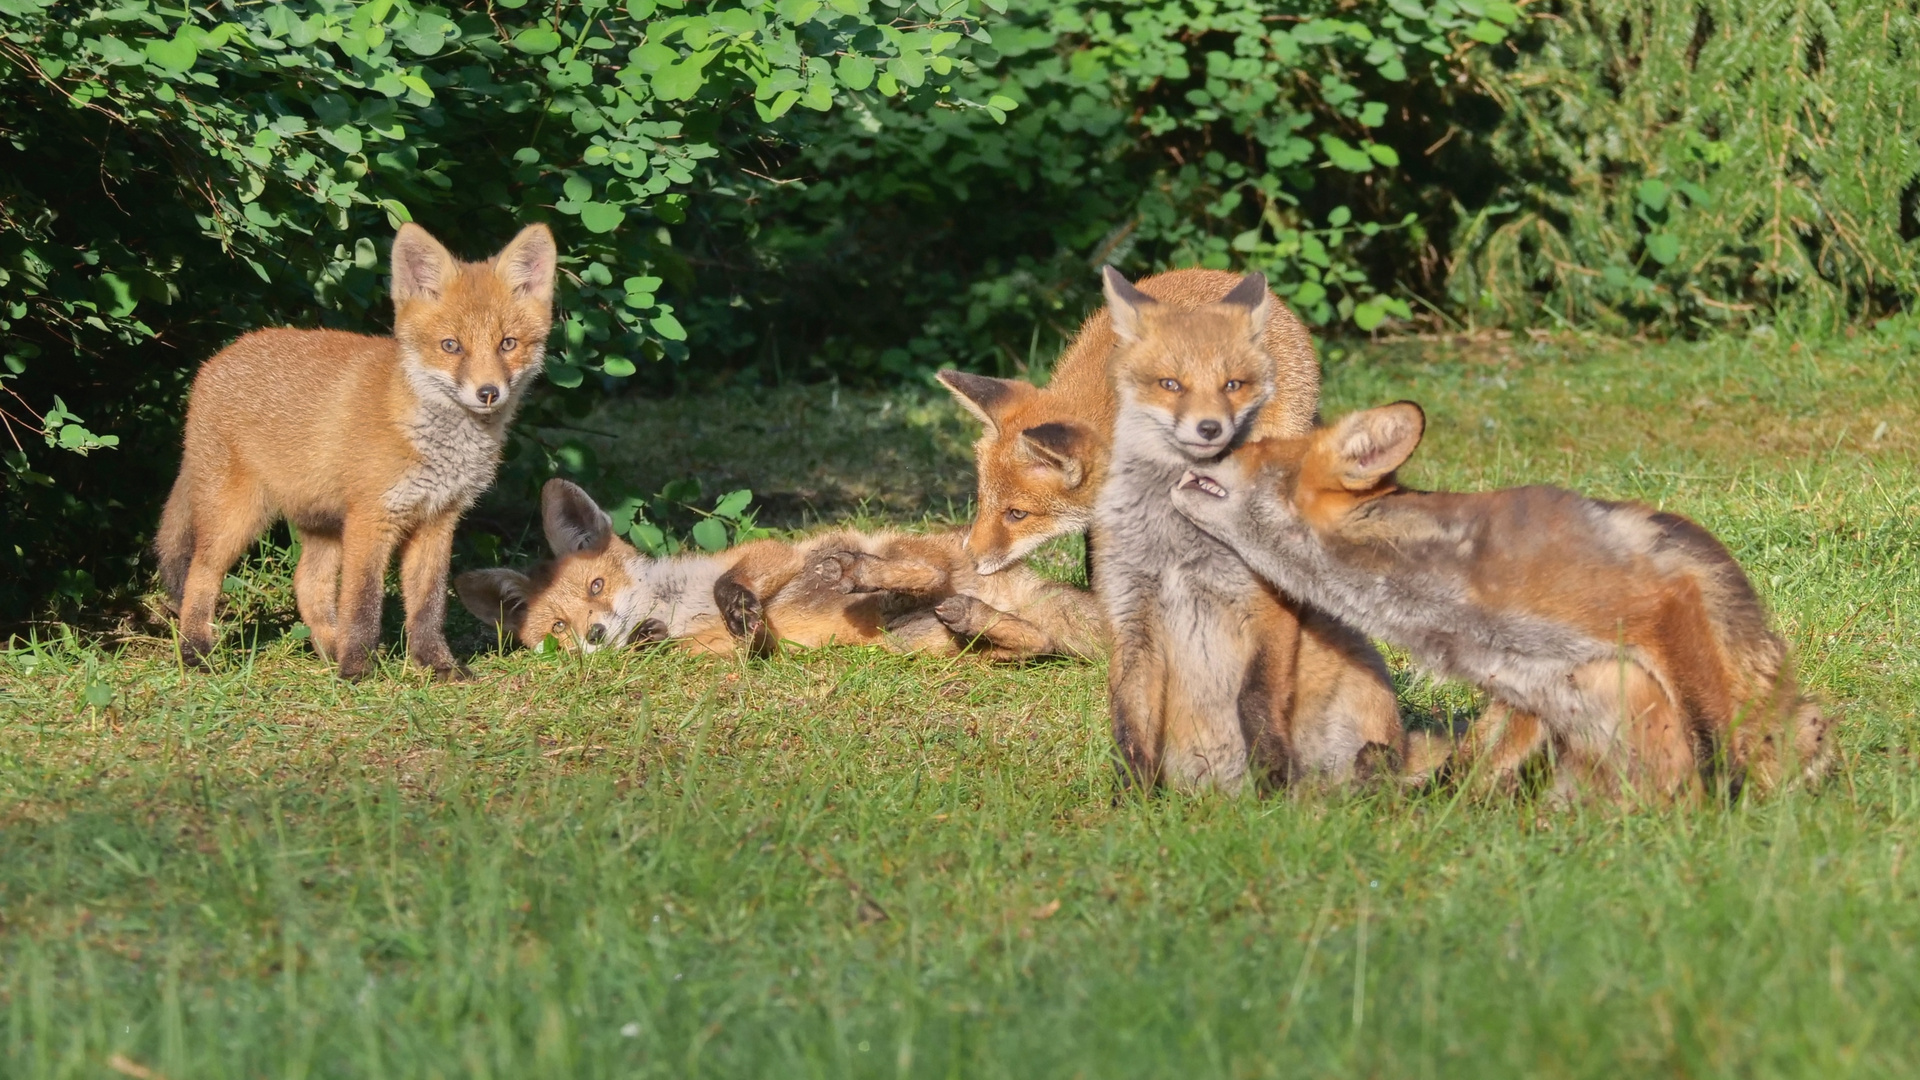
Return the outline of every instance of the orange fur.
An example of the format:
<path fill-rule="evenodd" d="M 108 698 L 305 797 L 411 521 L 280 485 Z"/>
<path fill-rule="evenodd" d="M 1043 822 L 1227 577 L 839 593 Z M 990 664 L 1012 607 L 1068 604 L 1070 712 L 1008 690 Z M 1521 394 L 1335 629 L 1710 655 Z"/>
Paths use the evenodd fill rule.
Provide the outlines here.
<path fill-rule="evenodd" d="M 338 661 L 343 676 L 363 675 L 378 639 L 382 581 L 389 561 L 399 552 L 410 652 L 416 661 L 444 675 L 458 670 L 442 633 L 450 543 L 457 519 L 491 482 L 511 415 L 540 368 L 550 327 L 556 250 L 545 226 L 528 226 L 491 261 L 460 264 L 421 227 L 403 225 L 394 243 L 395 336 L 377 337 L 326 330 L 269 329 L 249 333 L 206 362 L 196 377 L 186 420 L 183 460 L 156 542 L 162 576 L 179 615 L 182 655 L 199 662 L 213 649 L 215 607 L 224 575 L 268 525 L 283 516 L 298 528 L 303 551 L 295 580 L 299 609 L 319 653 Z"/>

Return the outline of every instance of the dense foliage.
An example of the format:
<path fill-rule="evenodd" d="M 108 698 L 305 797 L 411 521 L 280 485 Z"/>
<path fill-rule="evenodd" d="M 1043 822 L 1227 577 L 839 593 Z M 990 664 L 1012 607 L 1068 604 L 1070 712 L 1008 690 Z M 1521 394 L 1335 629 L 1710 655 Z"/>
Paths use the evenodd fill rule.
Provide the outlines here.
<path fill-rule="evenodd" d="M 1487 147 L 1503 177 L 1497 190 L 1462 209 L 1450 292 L 1468 317 L 1503 324 L 1596 324 L 1616 330 L 1648 325 L 1669 330 L 1788 321 L 1825 329 L 1909 307 L 1920 288 L 1920 17 L 1913 4 L 1866 0 L 1590 0 L 1560 5 L 1485 86 L 1504 114 Z"/>
<path fill-rule="evenodd" d="M 1109 261 L 1132 273 L 1189 264 L 1262 269 L 1303 316 L 1330 332 L 1359 332 L 1415 317 L 1451 326 L 1569 324 L 1690 333 L 1717 326 L 1872 319 L 1910 305 L 1920 286 L 1920 85 L 1909 74 L 1919 40 L 1911 7 L 1844 0 L 1679 3 L 1576 0 L 1006 0 L 652 0 L 424 5 L 401 0 L 317 0 L 175 8 L 160 0 L 0 0 L 0 420 L 4 420 L 0 615 L 142 579 L 138 553 L 172 473 L 181 402 L 193 367 L 226 340 L 260 324 L 383 327 L 383 258 L 394 224 L 414 218 L 470 254 L 484 253 L 528 219 L 554 223 L 566 257 L 551 382 L 515 439 L 510 489 L 559 470 L 594 478 L 592 455 L 559 430 L 607 390 L 739 380 L 912 380 L 941 365 L 1041 374 L 1096 298 L 1094 268 Z"/>

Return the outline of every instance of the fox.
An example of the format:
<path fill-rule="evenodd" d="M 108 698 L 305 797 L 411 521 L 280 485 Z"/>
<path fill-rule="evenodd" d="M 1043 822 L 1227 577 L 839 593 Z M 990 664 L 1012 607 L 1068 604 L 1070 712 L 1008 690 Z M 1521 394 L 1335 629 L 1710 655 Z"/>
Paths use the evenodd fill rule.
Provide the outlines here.
<path fill-rule="evenodd" d="M 1130 781 L 1188 791 L 1282 786 L 1310 778 L 1337 781 L 1399 773 L 1408 747 L 1389 677 L 1372 645 L 1343 628 L 1345 649 L 1334 656 L 1366 693 L 1333 709 L 1302 695 L 1300 623 L 1289 600 L 1226 546 L 1177 512 L 1169 493 L 1184 471 L 1217 459 L 1251 436 L 1301 426 L 1297 410 L 1269 421 L 1262 414 L 1282 394 L 1280 364 L 1264 345 L 1275 301 L 1262 275 L 1249 274 L 1214 303 L 1197 307 L 1158 303 L 1108 267 L 1104 287 L 1115 346 L 1109 368 L 1114 406 L 1111 459 L 1094 505 L 1094 582 L 1114 640 L 1109 672 L 1111 720 L 1123 772 Z M 1317 634 L 1333 621 L 1315 615 Z"/>
<path fill-rule="evenodd" d="M 976 518 L 967 535 L 966 546 L 981 573 L 990 574 L 1019 562 L 1049 539 L 1088 531 L 1110 456 L 1115 406 L 1108 365 L 1121 343 L 1107 306 L 1089 316 L 1062 354 L 1046 387 L 946 369 L 936 376 L 984 429 L 975 447 L 977 481 Z M 1262 344 L 1276 365 L 1273 396 L 1261 413 L 1261 431 L 1273 435 L 1298 435 L 1310 431 L 1317 413 L 1320 372 L 1309 332 L 1285 306 L 1270 294 Z M 1237 273 L 1190 267 L 1143 278 L 1133 288 L 1168 308 L 1201 308 L 1218 302 L 1243 281 Z"/>
<path fill-rule="evenodd" d="M 1403 401 L 1350 415 L 1303 438 L 1252 441 L 1219 460 L 1194 464 L 1169 489 L 1176 510 L 1287 593 L 1409 651 L 1425 666 L 1478 685 L 1492 702 L 1468 741 L 1496 781 L 1535 757 L 1550 756 L 1557 797 L 1569 798 L 1582 791 L 1667 801 L 1696 799 L 1717 782 L 1729 793 L 1770 791 L 1795 778 L 1814 782 L 1831 767 L 1831 719 L 1797 688 L 1789 652 L 1736 559 L 1707 529 L 1682 516 L 1637 503 L 1604 501 L 1546 485 L 1475 493 L 1427 492 L 1400 485 L 1396 475 L 1423 438 L 1427 419 L 1418 404 Z"/>
<path fill-rule="evenodd" d="M 391 251 L 394 334 L 388 338 L 332 330 L 264 329 L 246 334 L 202 364 L 190 389 L 181 468 L 162 515 L 155 544 L 161 578 L 178 620 L 182 660 L 204 667 L 215 645 L 215 607 L 226 573 L 268 525 L 284 517 L 298 530 L 301 549 L 294 580 L 297 605 L 316 651 L 349 680 L 365 676 L 379 638 L 384 572 L 398 550 L 410 658 L 442 678 L 465 676 L 443 633 L 452 537 L 459 518 L 493 481 L 509 425 L 542 365 L 551 327 L 557 249 L 546 225 L 528 225 L 490 260 L 464 264 L 419 225 L 401 225 Z"/>
<path fill-rule="evenodd" d="M 542 526 L 554 559 L 525 574 L 506 568 L 470 571 L 455 578 L 456 591 L 469 611 L 533 648 L 550 635 L 565 649 L 586 652 L 629 644 L 668 642 L 693 653 L 773 652 L 783 641 L 806 647 L 853 643 L 948 656 L 974 651 L 1002 661 L 1042 656 L 1089 657 L 1105 653 L 1104 625 L 1090 593 L 1048 580 L 1026 567 L 989 577 L 975 573 L 958 531 L 929 535 L 839 530 L 798 541 L 756 540 L 719 553 L 650 558 L 613 533 L 611 517 L 577 484 L 555 477 L 542 488 Z"/>

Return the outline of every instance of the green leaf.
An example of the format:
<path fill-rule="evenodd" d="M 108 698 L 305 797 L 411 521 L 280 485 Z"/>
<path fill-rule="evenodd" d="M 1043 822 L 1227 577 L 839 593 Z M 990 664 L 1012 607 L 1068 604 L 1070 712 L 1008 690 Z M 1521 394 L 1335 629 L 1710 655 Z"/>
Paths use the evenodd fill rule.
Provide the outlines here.
<path fill-rule="evenodd" d="M 579 215 L 582 223 L 591 233 L 609 233 L 615 231 L 625 219 L 625 207 L 603 202 L 590 202 L 581 206 Z"/>
<path fill-rule="evenodd" d="M 997 109 L 1003 112 L 1009 112 L 1018 108 L 1018 101 L 1003 95 L 994 95 L 986 102 L 990 108 Z"/>
<path fill-rule="evenodd" d="M 724 523 L 717 518 L 709 517 L 697 523 L 690 532 L 691 539 L 704 550 L 711 552 L 722 551 L 727 545 L 727 531 Z"/>
<path fill-rule="evenodd" d="M 655 332 L 665 339 L 672 341 L 686 341 L 687 334 L 681 323 L 671 313 L 664 313 L 650 320 L 650 325 Z"/>
<path fill-rule="evenodd" d="M 605 374 L 615 377 L 626 377 L 635 374 L 637 369 L 634 363 L 628 358 L 621 356 L 607 356 L 602 359 L 602 369 Z"/>
<path fill-rule="evenodd" d="M 1473 40 L 1487 44 L 1496 44 L 1506 39 L 1507 33 L 1502 27 L 1485 19 L 1480 19 L 1467 32 L 1467 36 Z"/>
<path fill-rule="evenodd" d="M 1641 182 L 1636 189 L 1636 199 L 1650 210 L 1657 212 L 1667 207 L 1670 195 L 1670 190 L 1667 184 L 1657 179 L 1648 179 Z"/>
<path fill-rule="evenodd" d="M 851 54 L 841 58 L 837 70 L 837 75 L 843 85 L 854 91 L 864 91 L 873 84 L 877 69 L 872 59 L 863 55 Z"/>
<path fill-rule="evenodd" d="M 546 373 L 549 380 L 557 386 L 567 389 L 579 388 L 583 381 L 583 374 L 580 368 L 564 363 L 553 363 L 546 366 Z"/>
<path fill-rule="evenodd" d="M 1367 172 L 1373 168 L 1373 162 L 1368 154 L 1354 147 L 1337 136 L 1329 134 L 1322 134 L 1319 139 L 1323 151 L 1334 166 L 1343 170 L 1353 172 Z"/>
<path fill-rule="evenodd" d="M 667 101 L 679 101 L 691 99 L 698 93 L 704 82 L 704 67 L 713 54 L 707 53 L 694 53 L 655 72 L 650 79 L 656 95 Z"/>
<path fill-rule="evenodd" d="M 1648 256 L 1664 266 L 1673 263 L 1679 255 L 1681 245 L 1677 237 L 1667 233 L 1655 233 L 1648 236 L 1645 242 Z"/>
<path fill-rule="evenodd" d="M 353 127 L 341 127 L 317 129 L 321 139 L 347 155 L 359 154 L 363 148 L 363 141 L 360 132 Z"/>
<path fill-rule="evenodd" d="M 523 52 L 534 55 L 542 55 L 556 51 L 562 46 L 563 40 L 558 31 L 551 27 L 543 24 L 527 28 L 515 34 L 512 40 L 513 47 Z"/>
<path fill-rule="evenodd" d="M 1372 331 L 1384 322 L 1386 311 L 1377 299 L 1370 299 L 1357 305 L 1354 309 L 1352 317 L 1354 324 L 1363 331 Z"/>
<path fill-rule="evenodd" d="M 752 491 L 748 489 L 740 489 L 724 495 L 716 504 L 712 513 L 717 517 L 727 519 L 737 519 L 750 503 L 752 498 Z"/>
<path fill-rule="evenodd" d="M 83 698 L 88 705 L 97 708 L 103 708 L 111 703 L 113 695 L 112 686 L 96 679 L 89 682 L 84 691 Z"/>
<path fill-rule="evenodd" d="M 157 39 L 148 41 L 145 46 L 145 55 L 149 62 L 169 73 L 183 73 L 192 69 L 200 52 L 195 41 L 181 34 L 171 39 Z"/>
<path fill-rule="evenodd" d="M 1348 224 L 1352 217 L 1352 212 L 1346 205 L 1335 207 L 1328 215 L 1328 224 L 1333 227 L 1340 227 Z"/>
<path fill-rule="evenodd" d="M 1401 160 L 1396 150 L 1390 146 L 1377 143 L 1367 143 L 1366 148 L 1367 154 L 1375 161 L 1382 165 L 1390 168 L 1399 166 Z"/>

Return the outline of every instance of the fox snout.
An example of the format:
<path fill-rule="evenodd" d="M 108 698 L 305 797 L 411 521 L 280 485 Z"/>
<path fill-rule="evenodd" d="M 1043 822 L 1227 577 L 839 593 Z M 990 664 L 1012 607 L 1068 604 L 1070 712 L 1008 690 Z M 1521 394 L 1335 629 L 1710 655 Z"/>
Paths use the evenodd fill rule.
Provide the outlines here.
<path fill-rule="evenodd" d="M 1175 435 L 1184 450 L 1197 457 L 1210 457 L 1225 449 L 1235 434 L 1235 425 L 1230 415 L 1202 415 L 1195 417 L 1184 417 L 1176 426 Z"/>

